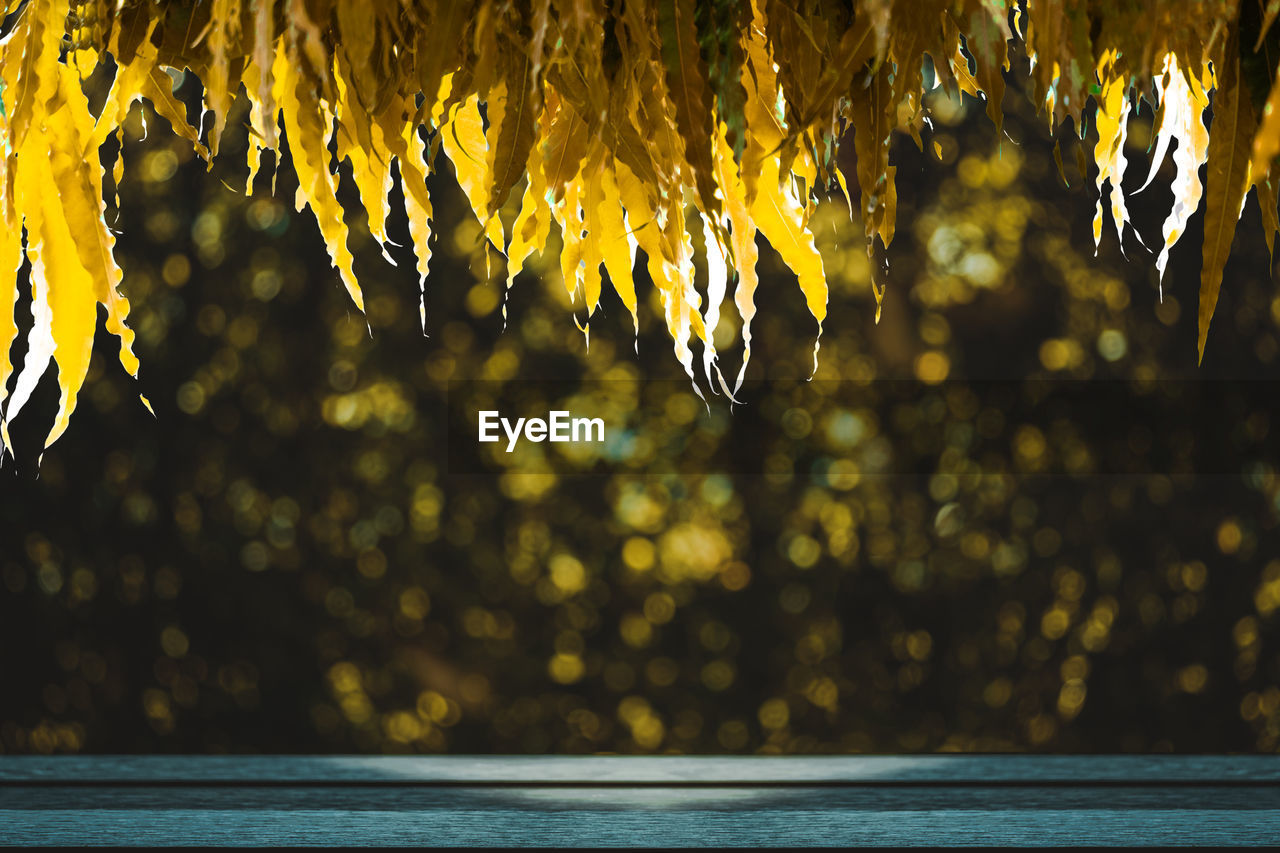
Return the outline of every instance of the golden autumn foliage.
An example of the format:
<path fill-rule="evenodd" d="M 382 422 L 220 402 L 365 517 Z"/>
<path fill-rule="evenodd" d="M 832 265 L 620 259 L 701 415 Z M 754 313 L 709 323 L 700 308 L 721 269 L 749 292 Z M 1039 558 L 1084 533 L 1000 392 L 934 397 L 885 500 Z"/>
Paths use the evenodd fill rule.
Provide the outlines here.
<path fill-rule="evenodd" d="M 998 129 L 1007 72 L 1029 67 L 1030 90 L 1050 132 L 1067 123 L 1083 140 L 1090 132 L 1099 196 L 1093 236 L 1101 241 L 1107 211 L 1123 244 L 1128 216 L 1122 186 L 1127 121 L 1143 100 L 1158 112 L 1151 176 L 1172 151 L 1174 198 L 1156 263 L 1160 275 L 1203 195 L 1205 203 L 1199 344 L 1202 353 L 1238 218 L 1251 190 L 1261 206 L 1269 246 L 1280 226 L 1272 167 L 1280 148 L 1279 28 L 1272 27 L 1280 2 L 1219 0 L 1087 3 L 1075 0 L 765 0 L 210 0 L 7 0 L 0 64 L 3 99 L 0 264 L 15 286 L 0 286 L 0 428 L 18 415 L 52 360 L 62 398 L 46 447 L 64 432 L 86 374 L 100 304 L 130 374 L 138 370 L 104 196 L 120 183 L 124 163 L 107 144 L 141 100 L 211 162 L 237 100 L 247 99 L 253 153 L 288 150 L 299 181 L 296 206 L 310 206 L 337 271 L 356 306 L 363 307 L 338 188 L 338 165 L 348 163 L 373 237 L 385 243 L 390 189 L 398 174 L 422 285 L 428 279 L 433 215 L 426 176 L 448 162 L 480 225 L 492 260 L 506 256 L 506 286 L 558 230 L 564 287 L 593 314 L 607 282 L 635 317 L 637 260 L 659 291 L 676 356 L 692 379 L 698 351 L 707 381 L 731 396 L 747 369 L 756 288 L 757 236 L 763 236 L 795 274 L 820 332 L 828 293 L 823 264 L 808 224 L 819 198 L 835 190 L 859 212 L 869 254 L 893 241 L 898 210 L 890 141 L 904 132 L 922 146 L 930 124 L 924 94 L 939 86 L 981 98 Z M 731 284 L 745 353 L 735 381 L 721 375 L 713 340 Z M 174 93 L 175 75 L 186 70 L 203 82 L 203 114 L 194 125 Z M 31 318 L 21 329 L 15 315 L 23 259 L 30 262 Z M 24 332 L 28 350 L 10 394 L 10 346 Z M 856 149 L 856 174 L 843 175 L 836 154 L 842 141 Z M 695 286 L 695 266 L 707 270 L 705 294 Z M 250 187 L 262 160 L 250 156 Z"/>

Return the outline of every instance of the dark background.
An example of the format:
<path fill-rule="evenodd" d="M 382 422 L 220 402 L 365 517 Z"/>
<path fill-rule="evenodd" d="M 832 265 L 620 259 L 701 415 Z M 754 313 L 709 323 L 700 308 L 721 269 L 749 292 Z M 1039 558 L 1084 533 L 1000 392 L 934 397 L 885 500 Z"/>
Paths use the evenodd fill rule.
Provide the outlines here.
<path fill-rule="evenodd" d="M 792 276 L 764 249 L 747 405 L 764 426 L 740 433 L 723 397 L 704 408 L 685 381 L 643 273 L 639 338 L 617 297 L 606 296 L 586 342 L 574 326 L 553 250 L 511 289 L 503 332 L 503 259 L 486 255 L 443 157 L 433 183 L 437 232 L 424 336 L 404 214 L 392 218 L 389 265 L 351 212 L 368 329 L 329 267 L 311 214 L 292 211 L 295 178 L 285 163 L 273 197 L 266 171 L 246 199 L 243 134 L 208 171 L 155 119 L 125 142 L 119 248 L 143 366 L 137 383 L 118 368 L 115 339 L 100 333 L 91 378 L 67 434 L 36 463 L 57 399 L 52 373 L 11 431 L 16 445 L 0 472 L 0 752 L 419 752 L 1274 751 L 1280 736 L 1280 543 L 1273 421 L 1280 313 L 1255 200 L 1247 202 L 1202 367 L 1195 365 L 1200 216 L 1175 249 L 1160 301 L 1153 258 L 1127 230 L 1123 257 L 1108 213 L 1098 257 L 1092 255 L 1093 177 L 1078 174 L 1069 130 L 1062 133 L 1068 188 L 1058 174 L 1045 124 L 1016 89 L 1006 97 L 1006 136 L 999 139 L 978 104 L 933 96 L 935 130 L 920 153 L 908 138 L 897 142 L 899 232 L 876 275 L 889 286 L 878 326 L 861 232 L 837 194 L 813 219 L 832 289 L 815 384 L 807 387 L 815 328 Z M 442 460 L 448 390 L 492 383 L 509 395 L 530 380 L 663 389 L 626 411 L 657 449 L 619 462 L 495 456 L 462 474 Z M 1158 252 L 1172 160 L 1129 205 L 1143 240 Z M 1145 107 L 1130 123 L 1128 191 L 1144 182 L 1153 114 Z M 741 351 L 728 346 L 721 365 L 735 375 Z"/>

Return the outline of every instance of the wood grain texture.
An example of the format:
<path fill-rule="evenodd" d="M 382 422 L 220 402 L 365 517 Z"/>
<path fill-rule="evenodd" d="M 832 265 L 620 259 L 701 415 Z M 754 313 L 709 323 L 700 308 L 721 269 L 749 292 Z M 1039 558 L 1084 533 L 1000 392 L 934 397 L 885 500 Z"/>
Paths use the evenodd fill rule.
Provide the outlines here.
<path fill-rule="evenodd" d="M 1116 844 L 1124 845 L 1273 844 L 1280 840 L 1280 758 L 1259 756 L 972 756 L 768 758 L 724 757 L 274 757 L 0 757 L 0 844 L 131 844 L 485 846 L 844 846 Z"/>

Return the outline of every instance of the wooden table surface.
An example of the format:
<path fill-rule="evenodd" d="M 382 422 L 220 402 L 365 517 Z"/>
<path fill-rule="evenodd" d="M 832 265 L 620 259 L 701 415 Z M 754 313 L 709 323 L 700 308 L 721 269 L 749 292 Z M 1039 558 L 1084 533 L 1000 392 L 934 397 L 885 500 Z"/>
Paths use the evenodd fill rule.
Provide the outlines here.
<path fill-rule="evenodd" d="M 735 846 L 1098 845 L 1280 844 L 1280 756 L 929 756 L 723 757 L 272 757 L 0 756 L 0 844 L 526 846 Z"/>

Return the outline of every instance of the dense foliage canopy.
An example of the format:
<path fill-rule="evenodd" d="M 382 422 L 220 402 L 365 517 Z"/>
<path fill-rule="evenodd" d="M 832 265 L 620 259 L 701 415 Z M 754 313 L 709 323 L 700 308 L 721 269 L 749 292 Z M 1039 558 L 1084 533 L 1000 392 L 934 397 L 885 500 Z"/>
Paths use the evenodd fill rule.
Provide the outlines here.
<path fill-rule="evenodd" d="M 129 373 L 138 369 L 104 193 L 120 183 L 124 160 L 118 154 L 125 121 L 141 99 L 212 162 L 237 99 L 248 99 L 250 131 L 259 153 L 288 148 L 299 182 L 297 206 L 310 205 L 340 277 L 357 306 L 364 307 L 337 189 L 341 164 L 349 164 L 373 237 L 385 242 L 390 188 L 399 174 L 422 284 L 428 274 L 432 213 L 426 179 L 443 151 L 495 256 L 505 255 L 508 287 L 529 256 L 546 248 L 557 225 L 563 284 L 593 314 L 606 279 L 635 316 L 637 250 L 660 296 L 677 356 L 691 378 L 699 350 L 708 380 L 733 393 L 717 366 L 714 336 L 731 276 L 745 349 L 740 382 L 749 357 L 759 234 L 794 272 L 819 328 L 827 313 L 827 279 L 808 224 L 820 194 L 836 186 L 850 201 L 855 193 L 869 253 L 893 240 L 897 205 L 889 142 L 895 132 L 907 132 L 922 146 L 930 122 L 923 95 L 940 85 L 984 99 L 997 128 L 1012 52 L 1025 51 L 1035 98 L 1051 130 L 1067 122 L 1092 145 L 1099 196 L 1093 236 L 1100 241 L 1107 207 L 1122 242 L 1128 215 L 1121 185 L 1128 118 L 1143 99 L 1159 110 L 1152 174 L 1174 145 L 1174 199 L 1156 266 L 1161 270 L 1204 195 L 1205 220 L 1199 324 L 1202 353 L 1239 214 L 1251 189 L 1256 190 L 1270 243 L 1280 226 L 1271 163 L 1280 149 L 1280 87 L 1274 86 L 1278 3 L 1243 0 L 1084 3 L 1067 0 L 755 1 L 481 0 L 445 3 L 422 0 L 216 0 L 194 4 L 153 0 L 9 0 L 2 52 L 4 180 L 0 182 L 0 267 L 16 273 L 30 260 L 33 305 L 26 356 L 4 413 L 7 422 L 21 410 L 51 361 L 56 361 L 62 402 L 45 446 L 63 433 L 86 375 L 100 303 Z M 7 393 L 19 291 L 0 287 L 0 402 Z M 203 112 L 194 123 L 173 93 L 174 74 L 185 70 L 204 82 Z M 857 180 L 847 181 L 836 158 L 838 142 L 852 134 Z M 705 293 L 695 284 L 695 267 L 707 270 Z M 262 160 L 250 164 L 250 187 Z"/>

